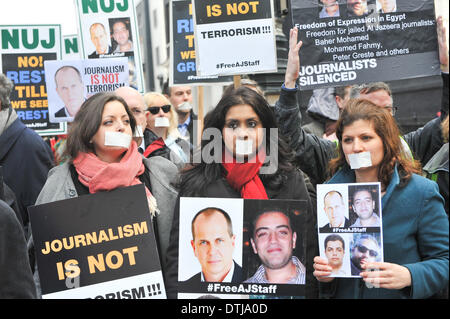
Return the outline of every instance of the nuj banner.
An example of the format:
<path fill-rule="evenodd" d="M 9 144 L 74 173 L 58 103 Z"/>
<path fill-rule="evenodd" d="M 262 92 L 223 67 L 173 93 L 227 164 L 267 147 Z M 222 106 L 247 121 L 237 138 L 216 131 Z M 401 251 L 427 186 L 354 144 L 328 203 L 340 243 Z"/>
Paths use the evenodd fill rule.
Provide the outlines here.
<path fill-rule="evenodd" d="M 112 1 L 96 0 L 76 0 L 79 24 L 79 32 L 80 50 L 82 58 L 87 59 L 99 59 L 115 57 L 127 57 L 129 66 L 129 85 L 141 92 L 145 90 L 137 21 L 134 2 L 133 0 Z"/>
<path fill-rule="evenodd" d="M 44 62 L 51 60 L 60 60 L 62 56 L 61 39 L 61 25 L 12 25 L 8 26 L 0 26 L 0 70 L 4 74 L 15 84 L 10 98 L 12 106 L 20 119 L 26 126 L 34 130 L 42 136 L 49 135 L 55 135 L 65 133 L 66 129 L 66 123 L 50 123 L 49 116 L 47 94 L 45 79 Z"/>
<path fill-rule="evenodd" d="M 389 81 L 437 75 L 440 73 L 437 39 L 434 0 L 388 0 L 384 1 L 372 0 L 337 0 L 333 1 L 315 0 L 291 0 L 293 25 L 299 28 L 299 40 L 304 41 L 300 53 L 301 67 L 299 77 L 300 90 L 305 90 L 381 81 Z"/>

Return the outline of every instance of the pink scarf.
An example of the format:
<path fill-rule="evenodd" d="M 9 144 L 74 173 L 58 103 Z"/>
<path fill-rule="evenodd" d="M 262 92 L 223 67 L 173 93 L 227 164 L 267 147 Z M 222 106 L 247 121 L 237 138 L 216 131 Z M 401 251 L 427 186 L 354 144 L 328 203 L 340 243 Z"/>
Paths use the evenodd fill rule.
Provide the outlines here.
<path fill-rule="evenodd" d="M 108 163 L 101 160 L 93 153 L 81 153 L 72 161 L 79 175 L 79 181 L 88 188 L 90 193 L 95 193 L 99 191 L 109 191 L 121 187 L 125 187 L 140 184 L 141 182 L 138 177 L 145 172 L 145 167 L 143 163 L 141 154 L 137 150 L 137 146 L 133 140 L 129 148 L 122 158 L 119 163 Z M 146 187 L 146 193 L 148 198 L 152 196 L 149 190 Z"/>

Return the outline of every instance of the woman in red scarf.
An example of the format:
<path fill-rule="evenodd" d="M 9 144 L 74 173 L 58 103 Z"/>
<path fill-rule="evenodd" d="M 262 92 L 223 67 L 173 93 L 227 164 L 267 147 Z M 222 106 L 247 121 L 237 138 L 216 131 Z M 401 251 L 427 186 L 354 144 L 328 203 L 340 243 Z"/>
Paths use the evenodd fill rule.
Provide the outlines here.
<path fill-rule="evenodd" d="M 314 224 L 315 217 L 315 196 L 314 189 L 309 188 L 314 195 L 310 197 L 309 191 L 304 180 L 302 173 L 295 169 L 292 163 L 292 154 L 286 143 L 278 133 L 278 127 L 273 112 L 264 97 L 248 87 L 240 87 L 224 95 L 216 107 L 206 115 L 204 122 L 201 162 L 185 169 L 181 174 L 179 186 L 179 197 L 241 198 L 248 199 L 282 199 L 305 200 L 311 205 L 309 210 L 307 230 L 307 255 L 306 266 L 309 271 L 307 278 L 307 283 L 309 287 L 315 286 L 312 274 L 312 259 L 317 248 Z M 179 199 L 176 204 L 167 261 L 168 265 L 166 273 L 167 293 L 170 298 L 176 298 L 178 275 Z M 315 292 L 313 287 L 306 295 L 313 296 Z M 194 164 L 197 157 L 194 153 Z"/>
<path fill-rule="evenodd" d="M 132 138 L 136 125 L 135 120 L 126 103 L 122 98 L 111 93 L 98 93 L 84 102 L 74 120 L 68 134 L 66 150 L 67 162 L 52 169 L 49 173 L 48 178 L 37 200 L 36 205 L 114 189 L 143 183 L 146 187 L 147 201 L 149 205 L 149 210 L 153 217 L 160 256 L 163 268 L 169 239 L 169 235 L 177 193 L 171 185 L 176 176 L 177 168 L 172 162 L 159 156 L 146 159 L 138 152 L 136 143 Z"/>

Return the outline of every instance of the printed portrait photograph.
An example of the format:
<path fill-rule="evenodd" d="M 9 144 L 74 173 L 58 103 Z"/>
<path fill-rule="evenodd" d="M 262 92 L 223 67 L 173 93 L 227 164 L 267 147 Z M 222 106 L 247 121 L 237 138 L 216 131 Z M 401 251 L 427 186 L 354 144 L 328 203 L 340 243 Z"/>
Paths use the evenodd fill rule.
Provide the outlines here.
<path fill-rule="evenodd" d="M 195 284 L 203 282 L 242 282 L 242 221 L 243 201 L 239 199 L 190 198 L 180 198 L 179 248 L 179 281 Z"/>
<path fill-rule="evenodd" d="M 359 277 L 359 273 L 363 271 L 362 267 L 365 263 L 374 262 L 383 262 L 383 248 L 381 242 L 381 233 L 354 233 L 350 247 L 350 259 L 351 275 Z"/>
<path fill-rule="evenodd" d="M 131 28 L 130 19 L 128 16 L 123 18 L 111 18 L 108 20 L 109 24 L 111 44 L 112 44 L 112 50 L 114 54 L 120 53 L 131 52 L 133 51 L 133 38 Z"/>
<path fill-rule="evenodd" d="M 351 277 L 350 266 L 350 245 L 353 238 L 353 234 L 343 233 L 329 233 L 327 234 L 319 234 L 319 246 L 320 256 L 328 260 L 328 264 L 332 267 L 332 272 L 331 277 Z"/>

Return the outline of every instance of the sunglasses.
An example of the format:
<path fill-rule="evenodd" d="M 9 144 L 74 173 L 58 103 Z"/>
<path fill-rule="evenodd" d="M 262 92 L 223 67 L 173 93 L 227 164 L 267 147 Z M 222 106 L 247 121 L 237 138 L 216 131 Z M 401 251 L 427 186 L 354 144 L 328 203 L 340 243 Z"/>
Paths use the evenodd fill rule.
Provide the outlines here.
<path fill-rule="evenodd" d="M 165 105 L 160 107 L 156 106 L 149 107 L 148 110 L 151 114 L 155 115 L 159 113 L 160 109 L 162 109 L 164 113 L 168 113 L 170 111 L 171 107 L 171 105 Z"/>
<path fill-rule="evenodd" d="M 358 245 L 356 246 L 359 251 L 364 254 L 365 253 L 368 251 L 369 251 L 369 255 L 372 257 L 377 257 L 379 253 L 374 250 L 372 250 L 362 245 Z"/>

